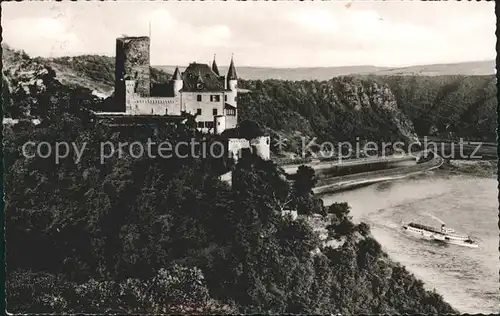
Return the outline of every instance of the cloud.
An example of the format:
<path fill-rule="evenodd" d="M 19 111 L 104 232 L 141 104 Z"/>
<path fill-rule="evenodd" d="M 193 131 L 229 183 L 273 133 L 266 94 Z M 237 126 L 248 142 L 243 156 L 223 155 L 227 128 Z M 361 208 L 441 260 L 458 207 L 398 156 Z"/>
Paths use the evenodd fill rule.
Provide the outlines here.
<path fill-rule="evenodd" d="M 291 22 L 312 32 L 326 33 L 330 33 L 338 31 L 338 25 L 335 19 L 335 17 L 331 12 L 317 9 L 311 9 L 307 10 L 301 10 L 293 11 L 286 16 Z"/>
<path fill-rule="evenodd" d="M 12 20 L 4 20 L 3 25 L 3 37 L 5 42 L 14 47 L 20 47 L 30 54 L 49 56 L 62 56 L 66 55 L 68 51 L 77 52 L 83 52 L 84 50 L 78 37 L 75 33 L 68 31 L 64 23 L 58 19 L 40 17 L 42 18 L 20 18 Z"/>
<path fill-rule="evenodd" d="M 395 66 L 426 63 L 451 62 L 495 58 L 495 28 L 494 3 L 442 3 L 354 1 L 349 9 L 342 2 L 297 2 L 291 1 L 269 2 L 130 2 L 121 3 L 107 2 L 92 3 L 88 2 L 62 3 L 54 4 L 46 2 L 3 3 L 4 40 L 13 47 L 25 49 L 29 54 L 45 56 L 70 55 L 85 53 L 114 55 L 116 37 L 126 34 L 132 36 L 148 35 L 150 21 L 152 26 L 151 61 L 155 64 L 177 64 L 182 65 L 195 60 L 206 63 L 216 53 L 221 65 L 226 64 L 233 52 L 239 65 L 290 67 L 299 66 L 332 66 L 368 64 Z"/>
<path fill-rule="evenodd" d="M 219 46 L 223 45 L 229 41 L 231 37 L 231 32 L 228 26 L 224 25 L 215 25 L 204 28 L 201 28 L 199 33 L 200 39 L 200 44 L 206 46 L 212 47 L 215 46 Z"/>

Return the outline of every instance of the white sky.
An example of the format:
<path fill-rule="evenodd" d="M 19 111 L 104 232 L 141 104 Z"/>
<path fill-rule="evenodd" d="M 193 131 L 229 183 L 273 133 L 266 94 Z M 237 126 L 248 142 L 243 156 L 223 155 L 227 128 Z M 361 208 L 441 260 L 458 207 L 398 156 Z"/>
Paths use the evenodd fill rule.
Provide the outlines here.
<path fill-rule="evenodd" d="M 403 66 L 421 64 L 444 63 L 495 59 L 495 23 L 494 2 L 458 1 L 435 2 L 407 1 L 355 1 L 348 4 L 344 1 L 301 2 L 295 1 L 271 2 L 211 2 L 145 1 L 35 2 L 30 1 L 2 3 L 3 41 L 14 48 L 25 50 L 29 55 L 50 57 L 93 54 L 114 56 L 115 39 L 121 35 L 138 36 L 148 35 L 148 23 L 152 25 L 151 64 L 156 65 L 187 65 L 190 61 L 209 62 L 216 53 L 219 65 L 227 65 L 232 52 L 237 66 L 297 67 L 365 65 L 388 66 Z"/>

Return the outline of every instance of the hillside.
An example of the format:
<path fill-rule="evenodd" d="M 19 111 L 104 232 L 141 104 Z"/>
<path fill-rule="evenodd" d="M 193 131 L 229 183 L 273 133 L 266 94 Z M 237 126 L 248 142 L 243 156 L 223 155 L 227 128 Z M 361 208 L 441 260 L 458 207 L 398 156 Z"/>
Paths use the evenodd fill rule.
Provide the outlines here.
<path fill-rule="evenodd" d="M 250 70 L 247 76 L 293 78 L 296 74 L 302 76 L 300 81 L 268 80 L 240 80 L 239 87 L 252 89 L 253 93 L 240 96 L 241 119 L 253 119 L 276 134 L 296 139 L 300 136 L 319 137 L 324 140 L 351 140 L 357 137 L 380 140 L 393 139 L 407 140 L 413 139 L 416 133 L 421 136 L 428 135 L 472 137 L 492 141 L 496 141 L 496 88 L 494 75 L 451 75 L 425 76 L 421 74 L 484 73 L 494 65 L 490 62 L 472 62 L 467 63 L 420 66 L 392 69 L 367 66 L 351 67 L 281 69 L 238 67 L 239 76 L 245 78 L 245 71 Z M 15 52 L 3 44 L 3 72 L 5 107 L 9 115 L 20 116 L 27 115 L 25 102 L 16 102 L 16 108 L 9 108 L 17 98 L 23 98 L 23 94 L 41 94 L 43 89 L 36 86 L 48 80 L 46 84 L 75 89 L 82 89 L 98 97 L 107 97 L 112 93 L 114 82 L 114 57 L 88 55 L 56 58 L 31 58 L 21 52 Z M 161 82 L 169 79 L 172 66 L 162 66 L 163 70 L 152 68 L 152 82 Z M 321 78 L 329 73 L 326 80 L 302 80 L 306 78 Z M 42 109 L 31 114 L 39 117 L 46 110 Z M 359 75 L 334 77 L 354 72 Z M 386 75 L 402 73 L 408 74 L 415 73 L 420 75 Z M 41 106 L 40 102 L 32 101 L 32 105 Z M 20 93 L 20 85 L 25 86 Z M 100 105 L 102 109 L 109 105 Z"/>
<path fill-rule="evenodd" d="M 273 163 L 247 153 L 234 168 L 232 187 L 220 181 L 214 170 L 217 159 L 201 158 L 201 145 L 192 153 L 190 148 L 168 160 L 146 155 L 132 157 L 127 150 L 99 164 L 100 142 L 111 140 L 117 144 L 140 142 L 145 146 L 151 139 L 154 143 L 201 142 L 207 137 L 186 126 L 160 126 L 156 132 L 150 128 L 122 129 L 95 124 L 77 113 L 66 112 L 46 120 L 38 126 L 18 125 L 4 127 L 5 197 L 5 231 L 8 248 L 6 275 L 7 308 L 15 313 L 79 314 L 83 313 L 100 314 L 329 314 L 447 314 L 456 312 L 439 294 L 425 290 L 422 282 L 400 265 L 391 260 L 372 236 L 368 225 L 352 223 L 346 203 L 326 207 L 310 192 L 314 183 L 314 171 L 301 167 L 292 185 L 287 181 L 283 171 Z M 53 156 L 26 159 L 18 149 L 27 141 L 55 143 L 63 141 L 79 147 L 87 144 L 82 160 L 77 164 L 70 155 L 57 163 Z M 328 245 L 304 218 L 293 220 L 281 215 L 284 206 L 297 210 L 304 217 L 317 212 L 326 225 Z"/>
<path fill-rule="evenodd" d="M 253 67 L 237 66 L 238 74 L 240 78 L 248 80 L 259 80 L 273 79 L 297 81 L 304 80 L 328 80 L 335 76 L 364 75 L 370 74 L 384 76 L 388 75 L 421 76 L 454 75 L 461 75 L 470 76 L 495 74 L 495 61 L 475 61 L 469 62 L 444 64 L 422 65 L 396 68 L 372 66 L 368 65 L 362 66 L 322 67 L 279 68 L 265 67 Z M 172 74 L 176 66 L 168 65 L 158 65 L 154 67 L 165 71 Z M 227 67 L 223 66 L 218 66 L 222 74 L 227 73 Z"/>
<path fill-rule="evenodd" d="M 270 129 L 275 136 L 280 135 L 293 143 L 291 151 L 301 143 L 300 136 L 318 136 L 320 140 L 335 141 L 352 140 L 356 137 L 373 141 L 411 140 L 416 133 L 420 136 L 435 136 L 471 139 L 496 142 L 497 115 L 496 76 L 385 76 L 367 75 L 369 76 L 338 77 L 325 81 L 306 81 L 256 80 L 250 81 L 240 80 L 240 86 L 252 90 L 250 94 L 241 95 L 239 103 L 241 119 L 251 119 Z"/>
<path fill-rule="evenodd" d="M 413 124 L 398 107 L 395 97 L 387 86 L 379 84 L 372 79 L 368 79 L 349 77 L 339 77 L 326 81 L 281 81 L 277 80 L 255 81 L 240 81 L 240 86 L 254 92 L 239 96 L 240 119 L 250 119 L 254 120 L 278 134 L 282 133 L 291 142 L 288 151 L 293 151 L 301 142 L 300 136 L 319 137 L 318 142 L 325 141 L 350 141 L 355 142 L 358 136 L 360 140 L 371 141 L 394 141 L 401 140 L 405 142 L 413 141 L 416 137 Z"/>
<path fill-rule="evenodd" d="M 304 80 L 329 80 L 333 77 L 354 75 L 405 76 L 442 76 L 455 75 L 474 76 L 495 74 L 495 61 L 478 61 L 470 62 L 444 64 L 424 65 L 394 68 L 373 66 L 369 65 L 361 66 L 323 67 L 279 68 L 265 67 L 254 67 L 238 66 L 237 70 L 240 78 L 248 80 L 265 80 L 269 79 L 299 81 Z M 93 90 L 97 96 L 108 96 L 113 92 L 114 78 L 114 57 L 95 55 L 83 55 L 72 57 L 46 58 L 33 58 L 38 62 L 54 69 L 60 82 L 67 85 L 77 85 Z M 158 65 L 152 67 L 152 73 L 153 81 L 160 82 L 168 79 L 174 71 L 176 66 L 170 65 Z M 3 54 L 12 56 L 14 51 L 2 42 Z M 227 73 L 227 66 L 218 66 L 221 73 Z M 180 67 L 181 71 L 186 67 Z"/>
<path fill-rule="evenodd" d="M 380 76 L 374 79 L 389 86 L 395 97 L 399 108 L 403 111 L 414 124 L 416 132 L 420 135 L 435 135 L 443 137 L 451 136 L 455 138 L 462 137 L 466 139 L 473 139 L 492 142 L 496 142 L 497 114 L 498 103 L 497 96 L 497 87 L 495 75 L 475 76 L 456 76 L 436 76 L 432 77 L 424 76 Z"/>
<path fill-rule="evenodd" d="M 96 123 L 83 108 L 97 109 L 103 104 L 89 85 L 95 80 L 105 85 L 112 77 L 94 67 L 107 58 L 59 59 L 54 60 L 32 59 L 20 52 L 6 51 L 2 73 L 4 106 L 10 117 L 42 117 L 42 123 L 35 126 L 27 124 L 4 126 L 5 202 L 5 236 L 10 250 L 7 254 L 7 308 L 16 313 L 101 313 L 128 314 L 196 313 L 320 314 L 331 313 L 354 314 L 445 314 L 457 312 L 439 294 L 425 290 L 422 282 L 387 256 L 364 223 L 357 225 L 350 220 L 348 204 L 336 204 L 327 208 L 311 191 L 316 181 L 313 170 L 300 168 L 292 184 L 287 181 L 283 171 L 272 162 L 246 153 L 234 168 L 231 188 L 219 180 L 218 168 L 227 162 L 213 158 L 201 159 L 201 145 L 189 157 L 190 148 L 167 161 L 145 155 L 132 157 L 127 151 L 100 163 L 101 143 L 112 140 L 115 144 L 148 143 L 189 143 L 215 140 L 185 125 L 159 127 L 155 132 L 149 127 L 119 129 Z M 398 106 L 396 97 L 387 85 L 370 78 L 341 77 L 322 82 L 241 81 L 241 85 L 255 91 L 242 96 L 242 116 L 264 122 L 268 129 L 339 139 L 351 139 L 359 134 L 380 139 L 414 138 L 412 123 Z M 86 150 L 78 164 L 72 154 L 56 162 L 54 151 L 47 157 L 25 158 L 19 150 L 28 141 L 50 143 L 65 142 Z M 286 207 L 297 210 L 302 217 L 318 213 L 327 223 L 328 238 L 335 246 L 324 244 L 307 221 L 283 218 L 281 211 Z M 82 78 L 57 73 L 50 63 Z"/>

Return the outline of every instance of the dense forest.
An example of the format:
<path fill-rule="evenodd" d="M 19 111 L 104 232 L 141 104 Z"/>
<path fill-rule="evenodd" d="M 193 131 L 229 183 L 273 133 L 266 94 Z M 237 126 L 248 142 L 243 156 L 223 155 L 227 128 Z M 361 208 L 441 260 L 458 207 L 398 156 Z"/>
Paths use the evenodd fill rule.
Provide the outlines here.
<path fill-rule="evenodd" d="M 455 312 L 437 293 L 424 290 L 423 284 L 401 266 L 391 261 L 372 237 L 366 224 L 354 224 L 349 216 L 349 207 L 344 203 L 326 207 L 310 192 L 317 180 L 312 169 L 302 166 L 293 181 L 287 181 L 283 171 L 271 161 L 264 161 L 249 152 L 245 153 L 233 170 L 232 188 L 219 180 L 221 161 L 190 156 L 186 158 L 135 158 L 129 154 L 99 162 L 100 142 L 168 141 L 172 143 L 194 140 L 210 142 L 214 140 L 195 131 L 190 124 L 159 126 L 156 132 L 146 127 L 119 129 L 100 124 L 86 109 L 99 107 L 102 100 L 95 97 L 89 89 L 60 84 L 53 69 L 26 59 L 22 68 L 9 68 L 4 79 L 9 85 L 5 93 L 9 115 L 43 118 L 41 124 L 35 126 L 28 122 L 4 126 L 3 137 L 7 279 L 7 311 L 14 313 L 250 313 L 405 313 L 440 314 Z M 48 157 L 24 158 L 21 147 L 28 141 L 49 143 L 66 142 L 79 146 L 88 144 L 78 164 L 71 155 L 56 163 L 53 151 Z M 328 238 L 337 241 L 334 246 L 327 246 L 319 237 L 306 219 L 314 212 L 328 222 Z M 281 216 L 284 209 L 298 211 L 302 216 L 297 220 Z"/>
<path fill-rule="evenodd" d="M 194 130 L 191 125 L 161 126 L 154 133 L 150 128 L 116 129 L 99 123 L 87 110 L 107 106 L 89 87 L 61 83 L 55 70 L 43 60 L 34 60 L 23 54 L 10 55 L 2 74 L 4 115 L 16 118 L 43 118 L 37 127 L 27 122 L 4 126 L 3 137 L 7 279 L 7 310 L 12 313 L 246 313 L 441 314 L 457 312 L 436 293 L 426 291 L 421 282 L 385 254 L 365 223 L 354 224 L 349 215 L 349 206 L 344 203 L 326 207 L 310 191 L 318 180 L 311 168 L 301 167 L 292 181 L 287 181 L 282 169 L 247 152 L 233 169 L 232 187 L 219 180 L 220 167 L 228 164 L 217 159 L 185 158 L 115 157 L 99 163 L 100 142 L 176 142 L 196 140 L 209 142 L 214 140 Z M 351 140 L 355 137 L 408 140 L 434 124 L 438 130 L 458 120 L 442 121 L 461 94 L 442 94 L 439 87 L 428 83 L 431 120 L 409 104 L 417 98 L 413 80 L 345 77 L 322 82 L 254 81 L 241 81 L 240 87 L 253 89 L 253 93 L 241 95 L 241 121 L 254 120 L 270 132 L 291 135 L 317 136 L 326 140 Z M 21 149 L 27 141 L 35 142 L 88 144 L 79 164 L 70 155 L 57 164 L 53 153 L 46 158 L 24 158 Z M 462 100 L 460 110 L 471 111 L 471 103 L 484 110 L 484 114 L 470 115 L 470 123 L 482 126 L 469 135 L 481 135 L 491 130 L 486 112 L 492 110 L 491 98 L 480 104 L 473 103 L 483 97 L 478 89 L 475 98 Z M 111 68 L 100 65 L 106 58 L 85 58 L 96 61 L 94 67 L 82 62 L 78 71 L 95 80 L 111 81 Z M 328 222 L 328 238 L 337 242 L 329 246 L 322 241 L 306 218 L 314 212 Z M 282 210 L 297 210 L 301 216 L 296 220 L 282 216 Z M 490 84 L 484 79 L 484 92 L 491 93 Z M 74 59 L 66 59 L 66 67 L 74 67 Z M 473 88 L 463 83 L 456 92 Z"/>
<path fill-rule="evenodd" d="M 409 118 L 413 122 L 416 132 L 420 135 L 436 135 L 447 137 L 451 133 L 455 138 L 462 137 L 466 139 L 474 139 L 488 141 L 496 141 L 497 135 L 497 86 L 495 74 L 488 76 L 460 76 L 412 77 L 400 76 L 380 77 L 376 79 L 388 85 L 393 92 L 399 107 Z"/>
<path fill-rule="evenodd" d="M 373 80 L 353 77 L 340 77 L 325 81 L 281 81 L 277 80 L 255 81 L 240 80 L 238 85 L 253 92 L 240 95 L 238 106 L 240 110 L 240 120 L 252 119 L 269 129 L 271 134 L 281 135 L 296 144 L 301 142 L 300 137 L 318 137 L 318 141 L 347 141 L 354 142 L 358 140 L 383 142 L 396 141 L 411 142 L 417 138 L 412 123 L 398 107 L 392 92 L 386 86 L 378 84 Z"/>
<path fill-rule="evenodd" d="M 83 113 L 65 112 L 56 119 L 46 119 L 40 125 L 18 124 L 4 130 L 6 240 L 7 244 L 7 309 L 15 313 L 83 312 L 154 313 L 177 312 L 234 313 L 238 312 L 283 313 L 445 313 L 454 311 L 438 294 L 425 291 L 422 283 L 388 258 L 370 234 L 367 224 L 352 224 L 347 204 L 335 204 L 327 209 L 310 191 L 315 182 L 312 170 L 303 167 L 291 185 L 277 166 L 249 153 L 245 154 L 235 167 L 232 188 L 220 181 L 213 169 L 215 161 L 191 157 L 169 159 L 133 158 L 127 155 L 99 164 L 99 141 L 168 141 L 176 142 L 204 136 L 185 125 L 166 127 L 156 134 L 146 128 L 129 131 L 112 130 L 93 121 Z M 56 164 L 53 156 L 25 159 L 20 148 L 28 140 L 34 141 L 88 143 L 81 162 L 76 164 L 71 156 Z M 302 214 L 319 213 L 330 220 L 329 236 L 342 242 L 336 247 L 326 247 L 304 219 L 294 220 L 280 214 L 285 206 Z"/>
<path fill-rule="evenodd" d="M 497 116 L 496 81 L 494 76 L 364 76 L 350 77 L 336 77 L 326 81 L 284 81 L 280 80 L 250 81 L 240 80 L 238 85 L 253 91 L 240 96 L 239 104 L 241 119 L 252 119 L 269 128 L 271 132 L 293 140 L 298 135 L 316 136 L 321 139 L 330 141 L 353 140 L 357 137 L 373 141 L 386 140 L 401 140 L 406 141 L 416 135 L 448 137 L 496 141 Z"/>

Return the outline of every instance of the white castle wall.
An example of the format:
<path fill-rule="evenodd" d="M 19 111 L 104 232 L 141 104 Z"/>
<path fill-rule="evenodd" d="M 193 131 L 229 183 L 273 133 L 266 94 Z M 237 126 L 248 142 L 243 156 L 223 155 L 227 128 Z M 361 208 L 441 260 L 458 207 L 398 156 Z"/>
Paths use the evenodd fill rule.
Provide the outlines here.
<path fill-rule="evenodd" d="M 179 96 L 173 97 L 142 97 L 135 93 L 135 80 L 126 80 L 126 113 L 136 115 L 181 115 L 181 101 Z"/>
<path fill-rule="evenodd" d="M 201 114 L 196 117 L 197 122 L 203 121 L 204 122 L 213 122 L 214 119 L 213 110 L 217 108 L 217 115 L 224 115 L 224 93 L 220 92 L 182 92 L 182 108 L 188 113 L 192 114 L 196 114 L 198 109 L 201 109 Z M 211 101 L 211 97 L 216 95 L 220 96 L 219 97 L 219 102 Z M 198 95 L 201 95 L 201 101 L 198 101 Z"/>
<path fill-rule="evenodd" d="M 223 115 L 219 115 L 214 117 L 214 134 L 219 135 L 226 129 L 226 117 Z"/>
<path fill-rule="evenodd" d="M 198 129 L 203 132 L 215 132 L 216 116 L 226 116 L 223 122 L 219 121 L 223 126 L 219 126 L 219 133 L 226 129 L 235 128 L 237 124 L 237 113 L 234 115 L 226 115 L 224 103 L 228 103 L 236 107 L 236 97 L 237 93 L 236 86 L 236 80 L 230 81 L 233 91 L 215 92 L 182 92 L 173 97 L 142 97 L 135 92 L 136 84 L 136 80 L 125 80 L 126 89 L 125 108 L 126 113 L 132 115 L 181 115 L 182 110 L 195 116 L 200 109 L 202 114 L 196 116 L 196 122 L 198 122 Z M 174 89 L 180 89 L 182 86 L 182 81 L 178 79 L 175 83 Z M 220 101 L 215 101 L 214 96 L 218 96 Z M 198 101 L 198 96 L 201 96 L 201 101 Z"/>
<path fill-rule="evenodd" d="M 133 104 L 131 110 L 134 114 L 153 115 L 181 115 L 180 98 L 178 97 L 152 97 L 144 98 L 141 97 L 134 99 Z"/>
<path fill-rule="evenodd" d="M 228 141 L 228 150 L 232 155 L 233 158 L 235 162 L 238 160 L 241 149 L 248 148 L 250 148 L 250 143 L 247 139 L 237 138 L 229 138 Z"/>
<path fill-rule="evenodd" d="M 226 102 L 236 107 L 237 101 L 236 102 L 237 94 L 237 80 L 230 80 L 228 83 L 228 90 L 231 90 L 227 92 L 226 91 L 227 96 L 227 100 Z"/>
<path fill-rule="evenodd" d="M 263 137 L 258 137 L 253 139 L 250 141 L 250 145 L 252 149 L 252 151 L 260 157 L 265 160 L 269 160 L 270 158 L 270 136 L 261 136 Z"/>
<path fill-rule="evenodd" d="M 263 136 L 259 137 L 253 139 L 249 141 L 247 139 L 239 138 L 228 138 L 228 148 L 229 152 L 231 152 L 234 159 L 236 161 L 238 160 L 241 149 L 247 148 L 251 149 L 252 153 L 254 153 L 260 157 L 265 160 L 270 160 L 270 136 Z"/>

